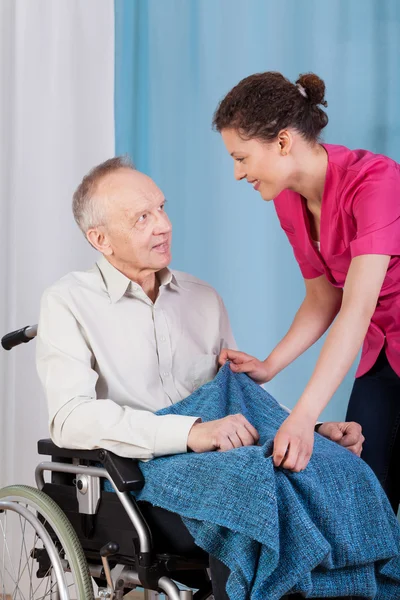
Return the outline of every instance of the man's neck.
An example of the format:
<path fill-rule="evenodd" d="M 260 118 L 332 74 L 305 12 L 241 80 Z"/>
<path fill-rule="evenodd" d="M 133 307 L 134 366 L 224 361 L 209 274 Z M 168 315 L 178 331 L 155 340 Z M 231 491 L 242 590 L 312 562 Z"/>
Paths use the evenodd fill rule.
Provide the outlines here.
<path fill-rule="evenodd" d="M 158 296 L 159 288 L 160 286 L 159 279 L 156 272 L 147 270 L 145 271 L 139 271 L 131 267 L 130 265 L 113 260 L 113 256 L 106 258 L 115 268 L 133 282 L 141 286 L 141 287 L 145 293 L 152 301 L 154 303 Z"/>
<path fill-rule="evenodd" d="M 151 277 L 152 281 L 149 281 L 150 277 L 143 282 L 141 286 L 143 290 L 153 303 L 155 302 L 158 296 L 160 284 L 159 279 L 156 273 L 153 273 Z"/>

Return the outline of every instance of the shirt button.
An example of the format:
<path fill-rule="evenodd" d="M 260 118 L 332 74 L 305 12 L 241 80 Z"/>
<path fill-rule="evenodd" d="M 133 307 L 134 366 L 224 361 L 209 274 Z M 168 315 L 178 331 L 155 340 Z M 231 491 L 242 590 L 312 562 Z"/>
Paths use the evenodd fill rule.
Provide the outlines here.
<path fill-rule="evenodd" d="M 166 337 L 162 335 L 160 338 L 161 343 L 162 342 L 165 342 L 166 341 Z"/>
<path fill-rule="evenodd" d="M 171 374 L 168 372 L 164 372 L 163 375 L 165 377 L 167 377 Z"/>

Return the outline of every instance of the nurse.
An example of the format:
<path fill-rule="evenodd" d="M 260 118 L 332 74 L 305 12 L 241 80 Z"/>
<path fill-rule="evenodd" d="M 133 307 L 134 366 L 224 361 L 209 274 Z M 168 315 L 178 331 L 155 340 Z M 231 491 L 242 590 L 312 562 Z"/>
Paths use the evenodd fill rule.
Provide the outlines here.
<path fill-rule="evenodd" d="M 234 87 L 221 102 L 214 115 L 213 125 L 221 134 L 226 147 L 234 162 L 234 175 L 237 180 L 246 179 L 265 201 L 273 200 L 280 223 L 292 247 L 305 282 L 305 297 L 287 334 L 263 361 L 244 353 L 227 349 L 220 354 L 220 365 L 230 359 L 232 371 L 246 373 L 258 383 L 268 382 L 312 345 L 330 328 L 311 378 L 292 411 L 276 434 L 273 455 L 274 465 L 301 472 L 307 465 L 313 450 L 314 424 L 344 378 L 362 346 L 362 353 L 349 403 L 346 420 L 361 423 L 365 439 L 362 457 L 372 468 L 384 487 L 393 508 L 397 513 L 400 492 L 400 166 L 390 158 L 364 150 L 351 150 L 343 146 L 321 143 L 318 138 L 327 121 L 324 82 L 313 73 L 302 75 L 294 85 L 280 73 L 266 72 L 247 77 Z"/>

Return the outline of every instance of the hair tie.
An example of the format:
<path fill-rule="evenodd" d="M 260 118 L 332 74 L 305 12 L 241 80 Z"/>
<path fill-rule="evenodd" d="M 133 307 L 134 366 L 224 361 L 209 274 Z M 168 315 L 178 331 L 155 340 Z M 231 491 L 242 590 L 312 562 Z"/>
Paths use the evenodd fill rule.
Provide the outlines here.
<path fill-rule="evenodd" d="M 296 86 L 303 97 L 308 98 L 308 97 L 307 93 L 305 89 L 302 85 L 298 83 Z"/>

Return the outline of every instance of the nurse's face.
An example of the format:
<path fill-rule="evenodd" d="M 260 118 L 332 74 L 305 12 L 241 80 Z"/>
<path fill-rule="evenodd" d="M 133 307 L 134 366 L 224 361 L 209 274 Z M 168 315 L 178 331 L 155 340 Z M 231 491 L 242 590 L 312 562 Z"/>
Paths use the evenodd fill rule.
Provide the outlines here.
<path fill-rule="evenodd" d="M 285 136 L 271 142 L 264 142 L 257 139 L 243 140 L 235 129 L 228 128 L 221 131 L 222 138 L 229 153 L 234 158 L 234 175 L 237 181 L 246 179 L 261 196 L 266 201 L 273 199 L 283 190 L 289 187 L 290 170 L 290 161 L 287 149 L 288 140 Z"/>

